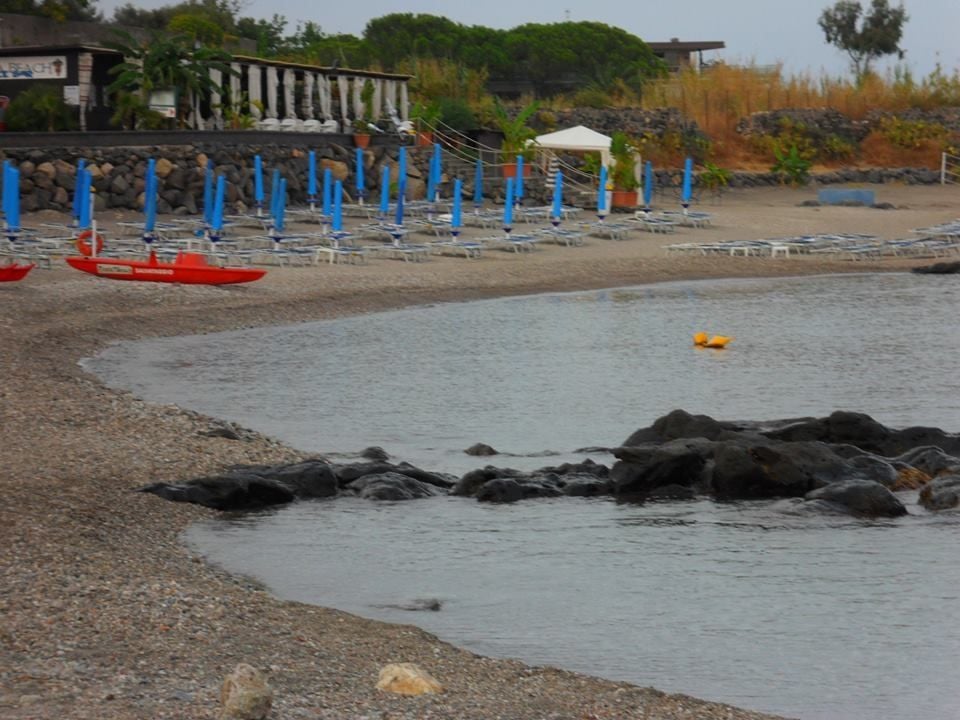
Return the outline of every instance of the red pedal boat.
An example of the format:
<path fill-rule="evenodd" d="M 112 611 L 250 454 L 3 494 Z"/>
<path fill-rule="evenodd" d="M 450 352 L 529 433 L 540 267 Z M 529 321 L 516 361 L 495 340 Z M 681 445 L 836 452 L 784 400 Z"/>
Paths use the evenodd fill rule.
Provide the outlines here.
<path fill-rule="evenodd" d="M 267 273 L 264 269 L 233 267 L 222 267 L 209 264 L 203 254 L 180 251 L 173 263 L 165 263 L 157 260 L 155 252 L 151 251 L 148 260 L 117 259 L 94 256 L 72 257 L 65 258 L 68 264 L 78 270 L 107 279 L 169 283 L 215 285 L 244 283 L 259 280 Z"/>
<path fill-rule="evenodd" d="M 0 265 L 0 282 L 9 282 L 18 281 L 24 278 L 35 266 L 34 264 L 20 264 L 14 263 L 6 265 Z"/>

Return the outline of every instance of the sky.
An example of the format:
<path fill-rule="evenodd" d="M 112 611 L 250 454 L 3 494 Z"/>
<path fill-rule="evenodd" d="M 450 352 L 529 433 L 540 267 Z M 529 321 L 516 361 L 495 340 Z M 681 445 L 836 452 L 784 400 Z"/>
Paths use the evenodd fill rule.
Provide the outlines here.
<path fill-rule="evenodd" d="M 287 32 L 294 32 L 298 20 L 318 22 L 324 32 L 360 34 L 368 20 L 395 12 L 440 14 L 462 24 L 506 28 L 529 22 L 596 21 L 621 27 L 647 41 L 692 40 L 720 40 L 726 42 L 726 50 L 706 53 L 704 59 L 722 59 L 729 63 L 783 64 L 787 72 L 838 75 L 845 74 L 850 66 L 844 53 L 826 44 L 817 20 L 824 8 L 833 5 L 834 0 L 673 0 L 668 2 L 645 0 L 497 0 L 466 2 L 454 0 L 406 0 L 403 4 L 386 0 L 369 0 L 359 3 L 306 0 L 248 0 L 243 15 L 268 18 L 275 13 L 288 18 Z M 901 45 L 906 51 L 905 63 L 917 76 L 929 74 L 938 63 L 948 72 L 960 69 L 960 45 L 955 40 L 960 21 L 960 0 L 903 0 L 909 16 Z M 125 0 L 99 0 L 98 7 L 108 15 Z M 163 0 L 139 0 L 138 7 L 158 7 L 170 3 Z M 885 59 L 876 65 L 881 72 L 894 63 Z M 860 0 L 867 7 L 871 0 Z"/>

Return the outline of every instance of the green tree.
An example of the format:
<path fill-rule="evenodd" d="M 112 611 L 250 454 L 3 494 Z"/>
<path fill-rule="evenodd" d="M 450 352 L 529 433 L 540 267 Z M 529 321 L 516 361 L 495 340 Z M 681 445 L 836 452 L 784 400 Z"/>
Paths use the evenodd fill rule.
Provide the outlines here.
<path fill-rule="evenodd" d="M 871 62 L 885 55 L 898 54 L 902 57 L 903 52 L 899 46 L 905 22 L 909 19 L 903 6 L 891 7 L 888 0 L 873 0 L 869 11 L 865 14 L 860 2 L 856 0 L 839 0 L 835 5 L 823 11 L 818 22 L 825 35 L 826 41 L 848 54 L 857 83 L 861 83 L 871 69 Z"/>
<path fill-rule="evenodd" d="M 58 131 L 75 129 L 77 124 L 75 112 L 65 104 L 60 89 L 50 85 L 34 84 L 14 98 L 6 112 L 6 122 L 11 131 Z"/>
<path fill-rule="evenodd" d="M 68 20 L 95 21 L 101 18 L 95 6 L 95 0 L 32 0 L 4 0 L 0 5 L 0 11 L 12 13 L 39 16 L 62 22 Z"/>
<path fill-rule="evenodd" d="M 270 20 L 256 19 L 245 17 L 238 20 L 236 24 L 237 34 L 241 37 L 255 40 L 257 44 L 257 54 L 261 57 L 275 57 L 283 53 L 286 48 L 284 33 L 287 21 L 284 16 L 274 14 Z"/>
<path fill-rule="evenodd" d="M 120 41 L 104 44 L 124 54 L 124 60 L 109 71 L 117 77 L 108 88 L 112 92 L 126 92 L 136 94 L 144 104 L 148 103 L 151 91 L 163 89 L 175 89 L 182 101 L 187 101 L 178 108 L 178 119 L 182 122 L 189 107 L 189 98 L 193 93 L 205 99 L 215 87 L 209 73 L 210 69 L 220 70 L 224 77 L 231 75 L 230 54 L 220 49 L 205 47 L 195 47 L 191 39 L 182 35 L 175 36 L 155 34 L 145 43 L 139 44 L 128 32 L 115 31 Z"/>

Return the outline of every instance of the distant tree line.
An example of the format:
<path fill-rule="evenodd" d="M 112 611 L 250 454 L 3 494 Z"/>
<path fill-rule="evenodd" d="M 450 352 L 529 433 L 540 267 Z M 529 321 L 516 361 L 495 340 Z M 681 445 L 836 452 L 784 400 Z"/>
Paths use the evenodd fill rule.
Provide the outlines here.
<path fill-rule="evenodd" d="M 646 79 L 664 74 L 664 66 L 640 38 L 621 29 L 596 22 L 569 22 L 546 24 L 527 24 L 506 30 L 464 25 L 441 16 L 395 12 L 369 21 L 361 36 L 325 33 L 319 24 L 308 20 L 297 24 L 295 31 L 287 33 L 287 18 L 276 14 L 269 20 L 241 16 L 244 0 L 188 0 L 154 9 L 144 9 L 129 2 L 115 10 L 112 21 L 125 25 L 188 35 L 203 43 L 217 47 L 235 37 L 256 41 L 258 55 L 286 60 L 351 67 L 378 67 L 387 72 L 409 68 L 411 60 L 436 60 L 454 63 L 470 70 L 483 70 L 491 80 L 527 80 L 540 83 L 560 78 L 572 84 L 606 86 L 616 79 L 638 89 Z M 44 0 L 44 2 L 90 2 L 94 0 Z M 11 0 L 15 2 L 31 2 L 35 0 Z"/>

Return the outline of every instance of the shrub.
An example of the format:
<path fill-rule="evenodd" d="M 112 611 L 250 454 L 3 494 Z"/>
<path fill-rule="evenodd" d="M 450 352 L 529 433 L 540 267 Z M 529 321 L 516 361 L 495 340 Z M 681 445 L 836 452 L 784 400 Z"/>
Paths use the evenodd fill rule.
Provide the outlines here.
<path fill-rule="evenodd" d="M 590 86 L 577 91 L 573 96 L 572 101 L 575 107 L 585 107 L 599 109 L 607 108 L 613 105 L 612 99 L 608 93 L 599 87 L 594 86 Z"/>
<path fill-rule="evenodd" d="M 458 98 L 441 98 L 437 103 L 440 115 L 440 119 L 448 126 L 460 132 L 465 132 L 475 129 L 477 125 L 476 117 L 470 107 L 465 100 Z"/>
<path fill-rule="evenodd" d="M 770 171 L 786 177 L 787 181 L 795 185 L 805 185 L 809 179 L 809 172 L 812 162 L 802 156 L 796 145 L 792 145 L 787 151 L 775 146 L 774 153 L 777 160 Z"/>
<path fill-rule="evenodd" d="M 921 149 L 928 142 L 941 143 L 945 141 L 948 135 L 948 131 L 943 125 L 915 120 L 907 120 L 895 117 L 886 117 L 880 123 L 880 131 L 892 145 L 907 149 Z"/>
<path fill-rule="evenodd" d="M 17 96 L 10 104 L 6 112 L 6 121 L 10 131 L 59 131 L 76 129 L 77 123 L 73 110 L 64 103 L 60 88 L 48 85 L 34 85 Z"/>

